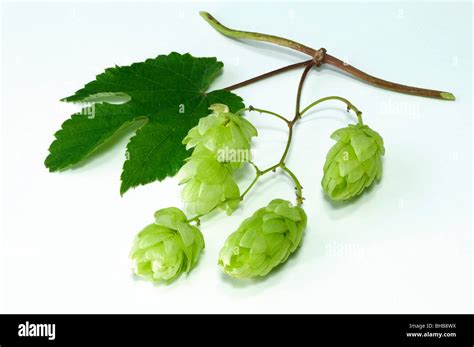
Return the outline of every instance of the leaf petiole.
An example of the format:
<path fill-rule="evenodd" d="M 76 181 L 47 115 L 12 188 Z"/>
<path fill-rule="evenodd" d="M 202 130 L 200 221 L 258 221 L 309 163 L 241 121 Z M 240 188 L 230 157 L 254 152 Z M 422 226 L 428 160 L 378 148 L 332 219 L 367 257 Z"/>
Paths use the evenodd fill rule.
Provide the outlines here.
<path fill-rule="evenodd" d="M 242 82 L 237 83 L 227 87 L 223 88 L 224 90 L 231 91 L 240 88 L 271 77 L 287 71 L 289 71 L 297 68 L 306 66 L 309 63 L 313 61 L 312 59 L 310 60 L 305 61 L 298 63 L 296 63 L 282 67 L 260 75 L 249 79 Z"/>

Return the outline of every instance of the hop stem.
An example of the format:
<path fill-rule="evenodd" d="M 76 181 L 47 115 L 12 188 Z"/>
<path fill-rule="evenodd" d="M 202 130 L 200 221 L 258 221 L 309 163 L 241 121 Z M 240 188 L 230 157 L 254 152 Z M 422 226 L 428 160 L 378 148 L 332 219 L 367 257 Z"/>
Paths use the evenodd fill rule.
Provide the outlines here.
<path fill-rule="evenodd" d="M 297 199 L 297 205 L 301 205 L 302 204 L 304 199 L 302 193 L 302 187 L 299 181 L 294 173 L 287 167 L 283 164 L 281 164 L 280 167 L 290 176 L 294 183 L 297 191 L 296 193 Z"/>
<path fill-rule="evenodd" d="M 262 171 L 252 162 L 249 163 L 255 168 L 255 176 L 253 180 L 244 192 L 241 194 L 240 198 L 241 202 L 258 180 L 262 175 Z"/>
<path fill-rule="evenodd" d="M 351 110 L 355 113 L 358 119 L 358 123 L 363 126 L 362 116 L 362 112 L 354 105 L 348 100 L 342 97 L 336 96 L 328 96 L 315 101 L 309 105 L 300 113 L 300 117 L 312 108 L 320 103 L 331 100 L 337 100 L 342 102 L 346 104 L 348 112 L 350 110 Z"/>
<path fill-rule="evenodd" d="M 201 17 L 205 20 L 215 29 L 226 36 L 238 39 L 247 39 L 267 42 L 290 48 L 307 54 L 311 56 L 315 55 L 317 51 L 312 48 L 306 46 L 297 42 L 281 37 L 254 32 L 250 32 L 231 29 L 225 26 L 215 19 L 212 15 L 207 12 L 200 11 Z"/>
<path fill-rule="evenodd" d="M 260 75 L 249 79 L 242 82 L 237 83 L 227 87 L 223 88 L 224 90 L 231 91 L 240 88 L 271 77 L 287 71 L 289 71 L 297 68 L 306 66 L 308 63 L 312 62 L 312 58 L 311 60 L 304 61 L 299 63 L 292 64 L 266 73 Z"/>
<path fill-rule="evenodd" d="M 284 164 L 290 148 L 293 136 L 293 128 L 296 123 L 301 117 L 300 108 L 301 96 L 304 83 L 308 74 L 314 63 L 312 62 L 307 63 L 299 82 L 298 87 L 296 101 L 296 108 L 294 118 L 290 121 L 284 117 L 271 111 L 255 108 L 252 106 L 238 111 L 238 113 L 244 112 L 246 110 L 253 111 L 257 111 L 275 116 L 285 121 L 288 126 L 288 137 L 284 151 L 278 163 L 262 171 L 255 164 L 251 162 L 256 171 L 256 176 L 249 186 L 241 196 L 241 201 L 255 184 L 261 176 L 271 171 L 275 171 L 279 167 L 281 168 L 290 175 L 294 182 L 297 190 L 297 205 L 301 205 L 303 201 L 302 191 L 302 187 L 294 173 Z"/>
<path fill-rule="evenodd" d="M 313 67 L 314 63 L 312 60 L 311 62 L 307 64 L 301 76 L 297 91 L 295 115 L 293 120 L 293 124 L 297 119 L 301 117 L 300 108 L 302 91 L 304 83 L 311 68 Z"/>
<path fill-rule="evenodd" d="M 318 66 L 325 64 L 331 65 L 344 72 L 356 78 L 378 87 L 397 92 L 419 96 L 428 97 L 444 100 L 455 100 L 455 96 L 449 92 L 441 91 L 409 86 L 384 80 L 366 73 L 327 53 L 324 48 L 316 49 L 309 47 L 298 42 L 277 36 L 253 32 L 244 31 L 232 29 L 225 26 L 218 21 L 210 14 L 206 12 L 200 12 L 200 15 L 216 30 L 226 36 L 238 39 L 246 39 L 266 42 L 286 47 L 300 52 L 310 56 L 313 62 Z M 242 82 L 246 85 L 270 76 L 273 73 L 267 73 L 266 76 L 262 75 L 248 81 Z M 292 66 L 279 69 L 285 71 Z"/>
<path fill-rule="evenodd" d="M 282 120 L 286 123 L 289 124 L 290 122 L 289 120 L 282 116 L 274 112 L 258 108 L 252 107 L 254 106 L 249 106 L 249 107 L 242 109 L 236 112 L 237 115 L 246 111 L 254 111 L 262 113 L 271 115 L 276 117 Z"/>

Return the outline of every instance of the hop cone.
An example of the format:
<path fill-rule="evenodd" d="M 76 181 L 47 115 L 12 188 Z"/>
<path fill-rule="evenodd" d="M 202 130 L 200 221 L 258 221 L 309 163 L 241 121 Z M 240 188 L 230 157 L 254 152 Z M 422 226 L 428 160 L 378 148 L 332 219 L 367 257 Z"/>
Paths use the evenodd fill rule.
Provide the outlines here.
<path fill-rule="evenodd" d="M 229 112 L 229 108 L 225 105 L 221 104 L 212 104 L 209 109 L 213 111 L 210 115 L 201 118 L 197 126 L 191 129 L 183 141 L 187 149 L 199 146 L 202 146 L 216 154 L 219 161 L 224 162 L 229 162 L 231 167 L 235 169 L 241 168 L 244 162 L 251 160 L 250 153 L 250 145 L 251 137 L 257 136 L 257 131 L 251 123 L 242 117 L 236 115 Z"/>
<path fill-rule="evenodd" d="M 204 242 L 203 237 L 198 228 L 190 225 L 185 215 L 180 209 L 173 207 L 158 210 L 155 214 L 155 223 L 149 225 L 140 232 L 135 239 L 130 255 L 133 262 L 134 272 L 138 275 L 149 280 L 156 281 L 171 281 L 175 279 L 184 272 L 189 273 L 191 269 L 195 266 L 204 247 Z"/>
<path fill-rule="evenodd" d="M 220 163 L 212 152 L 202 146 L 198 146 L 178 174 L 181 179 L 180 184 L 186 184 L 182 192 L 182 198 L 185 203 L 187 211 L 191 214 L 203 215 L 218 207 L 224 208 L 229 215 L 236 209 L 240 201 L 240 192 L 238 187 L 234 180 L 231 167 L 230 169 L 227 164 Z"/>
<path fill-rule="evenodd" d="M 265 275 L 278 265 L 286 261 L 290 254 L 295 251 L 301 242 L 307 219 L 304 210 L 298 206 L 292 206 L 288 200 L 275 199 L 265 207 L 258 210 L 249 218 L 243 221 L 239 228 L 228 237 L 220 253 L 219 262 L 225 273 L 236 278 L 248 278 Z"/>
<path fill-rule="evenodd" d="M 381 157 L 385 151 L 382 137 L 376 132 L 365 125 L 356 124 L 337 130 L 330 137 L 338 142 L 329 150 L 324 167 L 324 175 L 321 183 L 324 190 L 332 200 L 348 200 L 362 193 L 363 190 L 371 185 L 375 179 L 380 180 L 382 173 L 382 166 Z"/>

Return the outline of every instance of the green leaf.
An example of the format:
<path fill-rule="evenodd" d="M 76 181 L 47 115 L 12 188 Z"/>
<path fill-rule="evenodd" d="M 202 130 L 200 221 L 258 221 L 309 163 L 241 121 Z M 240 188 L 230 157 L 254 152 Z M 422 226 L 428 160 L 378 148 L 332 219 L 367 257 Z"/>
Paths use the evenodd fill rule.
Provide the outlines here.
<path fill-rule="evenodd" d="M 103 144 L 115 134 L 132 123 L 137 119 L 130 112 L 129 105 L 96 104 L 94 107 L 94 118 L 90 113 L 91 109 L 84 108 L 80 113 L 72 115 L 72 117 L 64 122 L 61 129 L 55 135 L 56 139 L 49 148 L 50 154 L 46 159 L 45 164 L 52 172 L 66 168 L 83 160 Z"/>
<path fill-rule="evenodd" d="M 50 153 L 45 162 L 46 167 L 53 171 L 64 169 L 82 161 L 124 128 L 139 120 L 145 119 L 146 123 L 139 128 L 127 146 L 127 159 L 124 164 L 121 179 L 121 194 L 125 193 L 129 188 L 159 180 L 175 175 L 189 155 L 182 142 L 189 129 L 196 125 L 200 118 L 209 115 L 208 107 L 214 103 L 226 103 L 233 112 L 244 107 L 242 100 L 239 96 L 224 90 L 219 90 L 207 93 L 208 87 L 224 66 L 214 58 L 197 58 L 187 54 L 182 55 L 174 52 L 168 55 L 164 55 L 128 66 L 110 68 L 72 95 L 62 100 L 70 102 L 85 102 L 94 104 L 90 109 L 84 109 L 63 123 L 62 127 L 55 135 L 56 139 L 49 148 Z M 127 100 L 122 104 L 110 104 L 118 100 Z"/>

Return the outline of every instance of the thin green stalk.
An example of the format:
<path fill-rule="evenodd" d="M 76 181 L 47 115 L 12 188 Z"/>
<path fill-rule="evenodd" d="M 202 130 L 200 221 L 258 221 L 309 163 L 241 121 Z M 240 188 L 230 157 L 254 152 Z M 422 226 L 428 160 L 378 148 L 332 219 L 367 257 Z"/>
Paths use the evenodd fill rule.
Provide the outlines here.
<path fill-rule="evenodd" d="M 236 112 L 237 115 L 246 111 L 255 111 L 261 113 L 268 114 L 276 117 L 282 120 L 286 123 L 289 124 L 290 122 L 289 120 L 282 116 L 274 112 L 258 108 L 252 107 L 254 106 L 249 106 L 249 107 L 242 109 Z"/>
<path fill-rule="evenodd" d="M 188 224 L 189 223 L 194 222 L 196 222 L 197 226 L 201 225 L 200 224 L 200 218 L 204 216 L 204 214 L 200 214 L 202 215 L 197 215 L 191 218 L 187 219 Z M 211 211 L 213 210 L 209 211 L 209 214 Z"/>
<path fill-rule="evenodd" d="M 279 164 L 283 164 L 285 161 L 289 151 L 293 135 L 293 124 L 295 123 L 293 123 L 289 126 L 288 137 L 287 142 L 282 156 L 279 162 Z"/>
<path fill-rule="evenodd" d="M 278 168 L 280 164 L 281 163 L 276 163 L 278 164 L 273 165 L 270 167 L 266 169 L 261 171 L 261 173 L 262 175 L 267 173 L 271 171 L 275 171 L 277 167 Z"/>
<path fill-rule="evenodd" d="M 287 167 L 283 164 L 280 164 L 280 167 L 290 176 L 294 183 L 296 187 L 297 193 L 296 192 L 297 198 L 297 205 L 301 205 L 302 204 L 304 199 L 302 193 L 302 187 L 298 179 L 294 173 Z"/>
<path fill-rule="evenodd" d="M 240 197 L 241 202 L 242 201 L 258 180 L 259 179 L 261 175 L 257 174 L 251 183 Z"/>
<path fill-rule="evenodd" d="M 278 168 L 280 168 L 286 172 L 292 179 L 295 184 L 297 191 L 297 204 L 300 205 L 302 204 L 304 199 L 302 195 L 302 187 L 298 179 L 294 173 L 284 164 L 284 163 L 280 162 L 272 166 L 265 170 L 259 170 L 255 164 L 251 163 L 256 169 L 256 173 L 254 178 L 245 191 L 241 194 L 240 200 L 242 201 L 249 192 L 260 178 L 262 176 L 271 171 L 275 171 Z"/>
<path fill-rule="evenodd" d="M 263 175 L 259 168 L 252 162 L 249 163 L 254 166 L 255 170 L 255 176 L 253 180 L 244 192 L 241 194 L 240 198 L 241 202 L 247 194 L 252 188 L 261 176 Z"/>
<path fill-rule="evenodd" d="M 315 101 L 309 105 L 300 113 L 300 117 L 302 117 L 304 113 L 305 113 L 315 106 L 323 102 L 331 100 L 337 100 L 342 102 L 346 104 L 348 112 L 350 110 L 351 110 L 355 113 L 358 119 L 358 123 L 361 125 L 363 124 L 362 117 L 362 112 L 354 105 L 348 100 L 342 97 L 336 96 L 328 96 Z"/>

